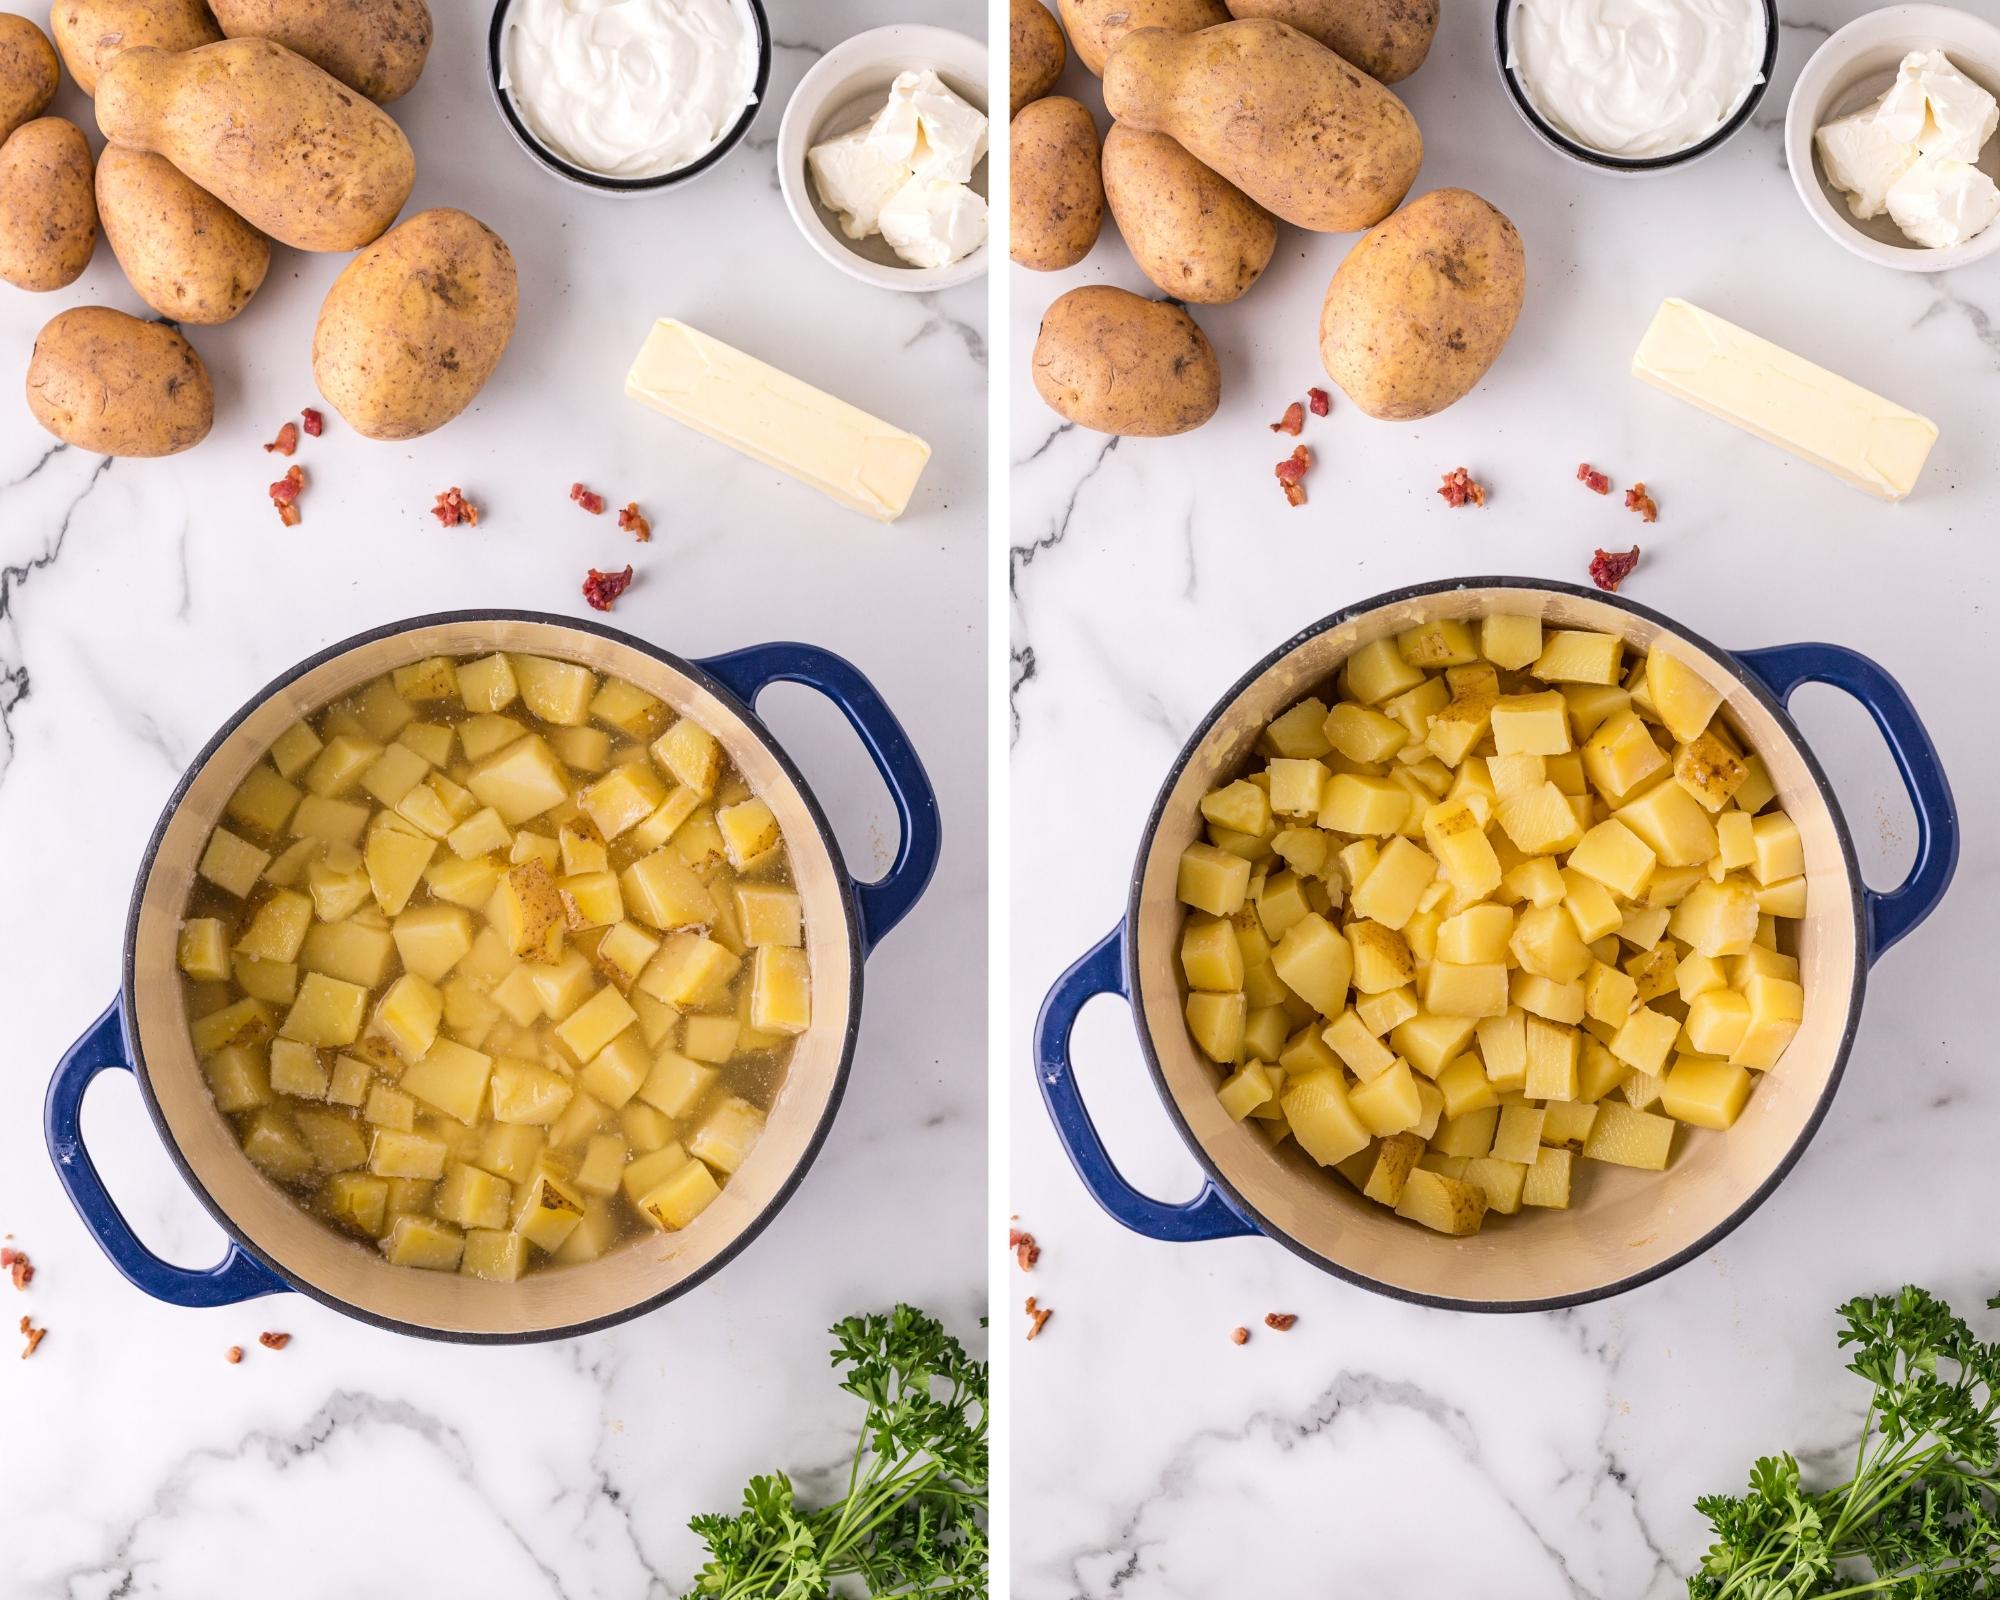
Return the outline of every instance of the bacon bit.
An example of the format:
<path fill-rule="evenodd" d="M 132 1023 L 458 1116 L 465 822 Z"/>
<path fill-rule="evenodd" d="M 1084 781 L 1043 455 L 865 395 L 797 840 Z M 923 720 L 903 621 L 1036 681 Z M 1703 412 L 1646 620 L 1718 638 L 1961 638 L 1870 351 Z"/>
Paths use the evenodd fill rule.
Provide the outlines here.
<path fill-rule="evenodd" d="M 296 502 L 306 483 L 303 468 L 296 464 L 289 468 L 284 477 L 270 485 L 268 491 L 271 502 L 278 509 L 282 523 L 288 527 L 297 526 L 302 518 Z"/>
<path fill-rule="evenodd" d="M 1589 567 L 1589 575 L 1597 587 L 1608 592 L 1617 592 L 1619 585 L 1639 564 L 1641 547 L 1634 545 L 1629 551 L 1621 554 L 1597 549 Z"/>
<path fill-rule="evenodd" d="M 1290 456 L 1276 465 L 1274 472 L 1290 506 L 1297 507 L 1307 502 L 1302 480 L 1313 459 L 1308 447 L 1301 445 L 1296 447 Z"/>
<path fill-rule="evenodd" d="M 1330 394 L 1325 388 L 1314 387 L 1308 389 L 1308 401 L 1311 412 L 1316 416 L 1327 416 L 1330 410 Z"/>
<path fill-rule="evenodd" d="M 1290 1330 L 1298 1320 L 1297 1314 L 1272 1312 L 1265 1315 L 1264 1322 L 1267 1327 L 1281 1332 Z"/>
<path fill-rule="evenodd" d="M 463 523 L 477 527 L 479 520 L 479 511 L 476 505 L 465 498 L 460 487 L 454 485 L 445 492 L 437 495 L 431 513 L 440 522 L 441 526 L 449 528 Z"/>
<path fill-rule="evenodd" d="M 34 1278 L 35 1270 L 29 1258 L 25 1253 L 17 1251 L 0 1251 L 0 1265 L 4 1265 L 8 1271 L 13 1287 L 17 1290 L 26 1290 Z"/>
<path fill-rule="evenodd" d="M 235 1365 L 240 1364 L 244 1358 L 244 1349 L 240 1346 L 231 1346 L 225 1353 L 225 1360 L 228 1364 Z"/>
<path fill-rule="evenodd" d="M 1033 1235 L 1019 1229 L 1009 1229 L 1009 1248 L 1014 1250 L 1019 1268 L 1024 1271 L 1032 1271 L 1040 1257 L 1041 1250 Z"/>
<path fill-rule="evenodd" d="M 1487 495 L 1484 486 L 1472 479 L 1467 468 L 1460 466 L 1444 475 L 1442 485 L 1437 492 L 1450 508 L 1461 508 L 1469 502 L 1476 507 L 1483 507 Z"/>
<path fill-rule="evenodd" d="M 1246 1344 L 1250 1336 L 1248 1327 L 1238 1326 L 1230 1333 L 1230 1338 L 1233 1343 L 1240 1346 Z"/>
<path fill-rule="evenodd" d="M 324 423 L 323 413 L 315 409 L 307 408 L 302 411 L 303 432 L 309 437 L 318 437 L 322 434 Z"/>
<path fill-rule="evenodd" d="M 1297 437 L 1302 431 L 1304 422 L 1305 409 L 1302 403 L 1294 401 L 1288 406 L 1280 421 L 1269 425 L 1269 430 Z"/>
<path fill-rule="evenodd" d="M 300 431 L 297 423 L 287 421 L 281 428 L 274 440 L 263 447 L 267 453 L 277 453 L 286 457 L 292 456 L 296 451 Z"/>
<path fill-rule="evenodd" d="M 27 1340 L 20 1359 L 24 1360 L 34 1355 L 47 1332 L 47 1328 L 34 1326 L 28 1316 L 24 1315 L 19 1322 L 19 1331 Z"/>
<path fill-rule="evenodd" d="M 1636 483 L 1625 493 L 1625 504 L 1627 509 L 1637 511 L 1645 523 L 1652 523 L 1657 520 L 1658 510 L 1655 500 L 1647 493 L 1645 483 L 1641 481 Z"/>
<path fill-rule="evenodd" d="M 292 1337 L 289 1333 L 265 1331 L 259 1335 L 259 1342 L 261 1346 L 274 1351 L 282 1351 L 291 1341 Z"/>
<path fill-rule="evenodd" d="M 1577 480 L 1583 483 L 1593 492 L 1599 495 L 1607 495 L 1611 487 L 1609 477 L 1586 463 L 1579 463 L 1576 473 Z"/>
<path fill-rule="evenodd" d="M 633 532 L 638 542 L 649 542 L 651 538 L 651 523 L 641 512 L 635 501 L 618 512 L 618 525 L 621 531 Z"/>
<path fill-rule="evenodd" d="M 603 612 L 610 612 L 617 598 L 623 594 L 633 581 L 634 569 L 629 563 L 621 572 L 607 573 L 594 568 L 589 569 L 582 585 L 582 593 L 590 607 Z"/>
<path fill-rule="evenodd" d="M 588 513 L 594 515 L 600 514 L 604 511 L 606 503 L 602 495 L 588 489 L 580 482 L 572 483 L 568 497 Z"/>
<path fill-rule="evenodd" d="M 1052 1314 L 1051 1309 L 1039 1306 L 1036 1296 L 1028 1296 L 1023 1309 L 1032 1322 L 1025 1337 L 1031 1342 L 1037 1337 Z"/>

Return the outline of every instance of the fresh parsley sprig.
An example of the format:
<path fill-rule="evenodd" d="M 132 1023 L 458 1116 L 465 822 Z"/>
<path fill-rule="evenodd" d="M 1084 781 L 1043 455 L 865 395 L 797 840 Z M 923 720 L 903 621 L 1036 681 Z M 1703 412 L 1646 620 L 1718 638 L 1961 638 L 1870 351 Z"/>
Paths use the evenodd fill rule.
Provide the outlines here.
<path fill-rule="evenodd" d="M 839 1385 L 867 1406 L 843 1499 L 815 1510 L 800 1507 L 792 1481 L 783 1472 L 756 1477 L 746 1486 L 741 1513 L 696 1515 L 689 1525 L 707 1544 L 711 1557 L 694 1581 L 692 1595 L 720 1600 L 827 1600 L 841 1580 L 857 1582 L 868 1596 L 976 1600 L 987 1595 L 987 1366 L 973 1360 L 935 1318 L 901 1303 L 891 1313 L 849 1317 L 833 1327 L 832 1365 L 847 1370 Z"/>
<path fill-rule="evenodd" d="M 1875 1593 L 1901 1600 L 1992 1600 L 2000 1589 L 2000 1344 L 1982 1343 L 1947 1304 L 1924 1289 L 1907 1286 L 1894 1296 L 1856 1298 L 1840 1308 L 1840 1346 L 1854 1350 L 1847 1369 L 1874 1386 L 1849 1481 L 1821 1491 L 1805 1488 L 1797 1461 L 1789 1454 L 1761 1459 L 1753 1466 L 1745 1496 L 1706 1496 L 1696 1503 L 1717 1536 L 1688 1588 L 1692 1600 L 1846 1600 Z"/>

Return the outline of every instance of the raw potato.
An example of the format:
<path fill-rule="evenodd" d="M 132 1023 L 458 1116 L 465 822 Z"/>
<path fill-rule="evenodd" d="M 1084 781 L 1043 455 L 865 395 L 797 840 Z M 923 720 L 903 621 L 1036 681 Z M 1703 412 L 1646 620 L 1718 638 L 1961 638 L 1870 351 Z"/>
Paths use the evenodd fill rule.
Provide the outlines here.
<path fill-rule="evenodd" d="M 1088 255 L 1100 232 L 1105 200 L 1096 127 L 1089 111 L 1074 99 L 1056 96 L 1038 99 L 1013 118 L 1010 128 L 1010 178 L 1011 254 L 1013 261 L 1036 270 L 1057 270 L 1074 265 Z"/>
<path fill-rule="evenodd" d="M 174 454 L 192 447 L 207 435 L 213 420 L 213 390 L 208 373 L 189 343 L 173 328 L 140 320 L 109 308 L 92 306 L 65 311 L 48 323 L 37 337 L 26 383 L 28 404 L 37 421 L 58 438 L 87 451 L 116 456 L 150 457 Z"/>
<path fill-rule="evenodd" d="M 1112 48 L 1127 34 L 1142 28 L 1163 28 L 1179 33 L 1190 33 L 1227 22 L 1230 16 L 1222 0 L 1058 0 L 1062 21 L 1075 54 L 1093 74 L 1102 75 Z"/>
<path fill-rule="evenodd" d="M 113 58 L 125 50 L 143 46 L 176 53 L 219 41 L 223 36 L 203 0 L 56 0 L 51 15 L 51 29 L 65 65 L 85 94 L 96 95 L 100 77 Z"/>
<path fill-rule="evenodd" d="M 1414 180 L 1422 158 L 1422 137 L 1412 116 L 1395 95 L 1317 42 L 1280 22 L 1244 19 L 1187 36 L 1156 30 L 1126 35 L 1105 70 L 1104 96 L 1113 117 L 1140 130 L 1169 134 L 1209 167 L 1282 219 L 1311 230 L 1341 232 L 1369 228 L 1394 211 Z"/>
<path fill-rule="evenodd" d="M 312 351 L 314 377 L 322 394 L 359 433 L 374 439 L 409 439 L 431 432 L 461 413 L 491 376 L 512 335 L 518 304 L 515 265 L 504 240 L 463 211 L 441 208 L 420 213 L 403 222 L 347 265 L 330 289 L 315 328 Z"/>
<path fill-rule="evenodd" d="M 420 78 L 432 40 L 432 19 L 424 0 L 210 0 L 210 11 L 229 38 L 258 37 L 274 40 L 380 105 L 406 94 Z"/>
<path fill-rule="evenodd" d="M 1045 402 L 1067 419 L 1099 432 L 1138 437 L 1176 435 L 1200 426 L 1214 414 L 1220 399 L 1220 368 L 1209 341 L 1184 309 L 1109 286 L 1095 285 L 1073 290 L 1059 298 L 1044 315 L 1033 354 L 1033 382 Z"/>
<path fill-rule="evenodd" d="M 1469 393 L 1496 359 L 1515 325 L 1525 290 L 1525 264 L 1520 236 L 1510 220 L 1483 199 L 1463 189 L 1444 189 L 1422 196 L 1361 239 L 1337 269 L 1325 295 L 1320 322 L 1320 353 L 1328 375 L 1367 414 L 1385 420 L 1413 420 L 1431 416 Z"/>
<path fill-rule="evenodd" d="M 1010 117 L 1018 115 L 1024 106 L 1050 92 L 1060 77 L 1066 63 L 1067 52 L 1061 27 L 1040 0 L 1012 0 L 1009 55 L 1010 87 Z"/>
<path fill-rule="evenodd" d="M 242 311 L 263 281 L 270 262 L 270 244 L 264 236 L 159 155 L 110 144 L 98 162 L 96 182 L 97 206 L 107 240 L 134 290 L 153 310 L 178 323 L 210 325 L 226 322 Z"/>
<path fill-rule="evenodd" d="M 43 113 L 59 87 L 59 66 L 55 50 L 41 30 L 28 18 L 9 13 L 0 15 L 0 144 L 19 127 Z"/>
<path fill-rule="evenodd" d="M 30 291 L 50 291 L 72 284 L 86 269 L 97 243 L 97 212 L 92 193 L 92 166 L 89 146 L 80 129 L 63 118 L 41 117 L 22 125 L 0 147 L 0 280 Z"/>
<path fill-rule="evenodd" d="M 1270 214 L 1167 136 L 1114 124 L 1103 145 L 1103 185 L 1114 219 L 1137 265 L 1161 290 L 1181 300 L 1196 303 L 1227 303 L 1243 295 L 1267 267 L 1276 246 L 1276 221 Z"/>
<path fill-rule="evenodd" d="M 243 37 L 176 55 L 153 49 L 127 49 L 105 71 L 96 101 L 99 126 L 107 139 L 163 155 L 192 180 L 273 239 L 306 251 L 350 251 L 372 243 L 391 225 L 414 184 L 414 158 L 406 137 L 387 114 L 300 56 L 269 40 Z"/>
<path fill-rule="evenodd" d="M 1439 0 L 1227 0 L 1235 18 L 1274 18 L 1312 37 L 1382 83 L 1394 83 L 1411 75 L 1421 66 L 1431 46 L 1439 20 Z"/>

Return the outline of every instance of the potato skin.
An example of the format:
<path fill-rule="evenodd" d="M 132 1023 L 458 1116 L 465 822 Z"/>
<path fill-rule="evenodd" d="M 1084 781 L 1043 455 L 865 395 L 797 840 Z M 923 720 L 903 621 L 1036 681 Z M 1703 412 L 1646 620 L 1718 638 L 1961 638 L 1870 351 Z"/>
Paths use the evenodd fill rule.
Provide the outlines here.
<path fill-rule="evenodd" d="M 1222 0 L 1058 0 L 1063 24 L 1068 33 L 1071 49 L 1092 73 L 1102 75 L 1113 46 L 1128 33 L 1143 28 L 1163 28 L 1178 33 L 1190 33 L 1227 22 L 1230 16 Z"/>
<path fill-rule="evenodd" d="M 86 138 L 75 125 L 60 117 L 42 117 L 22 125 L 0 147 L 0 280 L 26 290 L 47 292 L 73 283 L 87 267 L 97 245 L 98 217 L 92 190 L 92 158 Z"/>
<path fill-rule="evenodd" d="M 185 451 L 206 436 L 213 422 L 213 391 L 208 372 L 188 342 L 173 328 L 140 320 L 106 307 L 88 306 L 65 311 L 48 323 L 37 337 L 26 383 L 28 404 L 37 421 L 57 438 L 90 452 L 116 456 L 157 457 Z"/>
<path fill-rule="evenodd" d="M 112 141 L 157 153 L 255 227 L 279 242 L 308 251 L 353 251 L 377 239 L 391 225 L 413 187 L 415 167 L 410 144 L 392 119 L 371 102 L 281 45 L 262 38 L 241 38 L 174 55 L 154 49 L 127 49 L 108 66 L 100 83 L 96 109 L 101 132 Z"/>
<path fill-rule="evenodd" d="M 1044 315 L 1032 356 L 1033 382 L 1044 401 L 1066 419 L 1099 432 L 1138 437 L 1161 437 L 1187 432 L 1210 419 L 1220 403 L 1220 367 L 1209 341 L 1183 308 L 1105 285 L 1092 285 L 1070 291 L 1055 301 Z"/>
<path fill-rule="evenodd" d="M 1276 247 L 1277 227 L 1272 215 L 1191 155 L 1172 138 L 1115 123 L 1104 139 L 1102 164 L 1105 195 L 1121 235 L 1141 271 L 1164 292 L 1186 302 L 1210 304 L 1231 302 L 1244 294 L 1268 266 Z"/>
<path fill-rule="evenodd" d="M 1414 180 L 1422 159 L 1422 137 L 1409 111 L 1395 95 L 1327 48 L 1281 22 L 1254 19 L 1230 22 L 1189 37 L 1152 29 L 1126 35 L 1107 64 L 1103 90 L 1112 117 L 1142 130 L 1169 134 L 1210 168 L 1283 220 L 1314 231 L 1355 231 L 1372 226 L 1393 211 Z"/>
<path fill-rule="evenodd" d="M 1333 275 L 1323 302 L 1319 333 L 1321 359 L 1329 376 L 1367 415 L 1386 420 L 1413 420 L 1431 416 L 1468 394 L 1495 361 L 1515 325 L 1525 292 L 1525 259 L 1519 234 L 1509 219 L 1483 199 L 1463 189 L 1442 189 L 1416 199 L 1361 239 Z"/>
<path fill-rule="evenodd" d="M 1284 22 L 1318 41 L 1385 85 L 1407 78 L 1421 66 L 1432 44 L 1439 19 L 1439 0 L 1226 0 L 1234 18 L 1269 18 Z"/>
<path fill-rule="evenodd" d="M 42 115 L 59 88 L 60 72 L 56 51 L 45 34 L 28 18 L 12 13 L 0 14 L 0 144 L 22 125 Z"/>
<path fill-rule="evenodd" d="M 109 144 L 98 162 L 96 178 L 97 205 L 105 236 L 134 291 L 158 314 L 182 324 L 216 325 L 240 314 L 264 280 L 271 259 L 267 238 L 185 176 L 162 156 Z"/>
<path fill-rule="evenodd" d="M 1010 127 L 1010 253 L 1014 262 L 1036 270 L 1059 270 L 1081 261 L 1095 244 L 1101 225 L 1106 198 L 1100 173 L 1098 136 L 1090 111 L 1072 98 L 1053 96 L 1034 101 L 1012 120 Z"/>
<path fill-rule="evenodd" d="M 51 27 L 65 66 L 85 93 L 95 96 L 101 75 L 112 59 L 127 49 L 142 47 L 181 52 L 221 40 L 221 33 L 203 0 L 56 0 L 51 13 Z"/>
<path fill-rule="evenodd" d="M 1066 63 L 1067 51 L 1061 26 L 1040 0 L 1012 0 L 1009 43 L 1010 117 L 1017 115 L 1025 105 L 1049 93 L 1060 77 Z"/>
<path fill-rule="evenodd" d="M 499 236 L 462 211 L 440 208 L 412 215 L 349 263 L 332 285 L 316 324 L 312 347 L 313 372 L 321 393 L 356 431 L 372 439 L 403 440 L 430 433 L 462 412 L 493 373 L 511 337 L 518 307 L 516 271 L 511 253 Z"/>
<path fill-rule="evenodd" d="M 432 40 L 432 17 L 424 0 L 209 0 L 209 7 L 226 37 L 262 37 L 278 42 L 380 105 L 392 102 L 413 88 L 422 72 Z"/>

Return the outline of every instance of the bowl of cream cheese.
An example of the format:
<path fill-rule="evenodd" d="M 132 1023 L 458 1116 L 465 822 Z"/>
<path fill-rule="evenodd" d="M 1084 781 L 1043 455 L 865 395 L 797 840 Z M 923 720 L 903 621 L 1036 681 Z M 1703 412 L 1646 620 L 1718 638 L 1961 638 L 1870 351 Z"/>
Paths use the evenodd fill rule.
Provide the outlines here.
<path fill-rule="evenodd" d="M 644 194 L 681 185 L 718 165 L 745 136 L 764 97 L 771 65 L 771 38 L 762 0 L 499 0 L 488 37 L 489 82 L 503 120 L 524 150 L 541 165 L 577 187 L 608 194 Z"/>
<path fill-rule="evenodd" d="M 987 49 L 980 41 L 944 28 L 898 23 L 856 35 L 832 49 L 806 73 L 787 105 L 777 141 L 778 178 L 788 208 L 804 239 L 821 257 L 849 276 L 892 291 L 929 292 L 971 281 L 986 272 L 988 143 Z"/>
<path fill-rule="evenodd" d="M 1675 169 L 1713 152 L 1749 122 L 1769 83 L 1778 48 L 1776 0 L 1498 0 L 1495 49 L 1503 84 L 1518 113 L 1545 143 L 1580 164 L 1605 172 L 1640 173 Z"/>

